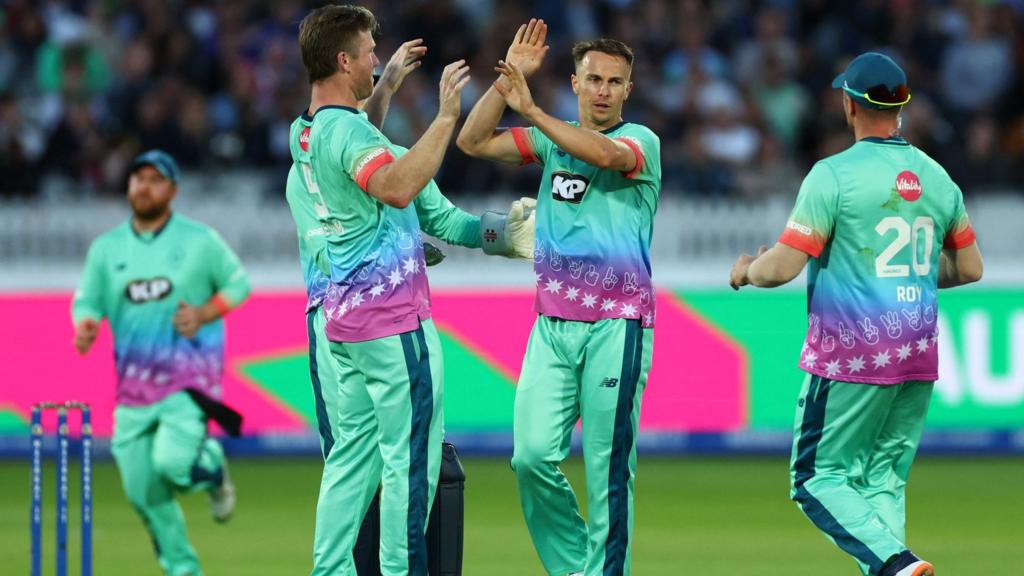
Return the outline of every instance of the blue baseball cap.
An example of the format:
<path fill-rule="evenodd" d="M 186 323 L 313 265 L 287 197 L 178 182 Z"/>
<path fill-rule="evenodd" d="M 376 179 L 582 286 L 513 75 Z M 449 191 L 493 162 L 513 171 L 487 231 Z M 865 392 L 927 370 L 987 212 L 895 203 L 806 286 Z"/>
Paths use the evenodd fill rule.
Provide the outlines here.
<path fill-rule="evenodd" d="M 853 59 L 844 71 L 833 80 L 832 87 L 836 89 L 842 89 L 861 106 L 876 109 L 887 109 L 907 104 L 911 97 L 905 72 L 892 58 L 877 52 L 866 52 Z"/>
<path fill-rule="evenodd" d="M 159 173 L 172 182 L 177 184 L 180 178 L 180 171 L 176 162 L 168 153 L 158 149 L 152 149 L 139 155 L 133 160 L 129 172 L 133 173 L 140 168 L 144 166 L 151 166 L 156 169 Z"/>

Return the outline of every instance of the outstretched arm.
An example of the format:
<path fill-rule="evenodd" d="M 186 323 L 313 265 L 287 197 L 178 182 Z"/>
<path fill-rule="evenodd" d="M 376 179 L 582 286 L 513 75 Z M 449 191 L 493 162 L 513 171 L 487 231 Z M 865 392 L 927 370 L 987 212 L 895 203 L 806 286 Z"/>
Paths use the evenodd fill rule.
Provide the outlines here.
<path fill-rule="evenodd" d="M 777 243 L 771 250 L 761 245 L 757 257 L 742 253 L 734 264 L 730 277 L 730 285 L 735 290 L 749 284 L 754 286 L 770 288 L 786 284 L 798 276 L 805 266 L 809 259 L 808 254 L 781 243 Z"/>
<path fill-rule="evenodd" d="M 638 164 L 639 147 L 635 149 L 624 141 L 610 138 L 597 131 L 574 126 L 548 115 L 535 103 L 522 71 L 512 62 L 500 61 L 495 69 L 501 73 L 507 84 L 496 82 L 494 87 L 504 98 L 507 104 L 540 130 L 561 149 L 570 155 L 596 167 L 624 172 L 632 172 Z"/>
<path fill-rule="evenodd" d="M 457 138 L 457 146 L 466 154 L 475 157 L 513 164 L 521 163 L 523 157 L 510 131 L 496 129 L 506 107 L 505 98 L 492 85 L 472 109 Z M 528 24 L 521 25 L 506 55 L 506 61 L 515 63 L 527 77 L 531 75 L 538 69 L 550 46 L 545 45 L 547 30 L 547 26 L 543 20 L 531 19 Z M 497 83 L 505 82 L 500 76 Z"/>
<path fill-rule="evenodd" d="M 407 153 L 396 160 L 383 163 L 366 178 L 365 191 L 385 204 L 400 208 L 408 206 L 438 171 L 459 117 L 461 91 L 469 80 L 468 69 L 463 59 L 445 66 L 440 83 L 440 102 L 437 116 L 415 145 Z"/>
<path fill-rule="evenodd" d="M 363 109 L 366 113 L 371 123 L 379 129 L 382 127 L 388 111 L 391 98 L 397 91 L 407 75 L 421 65 L 421 60 L 427 50 L 422 39 L 415 39 L 403 43 L 390 58 L 383 71 L 379 80 L 375 85 L 373 92 L 363 105 Z"/>

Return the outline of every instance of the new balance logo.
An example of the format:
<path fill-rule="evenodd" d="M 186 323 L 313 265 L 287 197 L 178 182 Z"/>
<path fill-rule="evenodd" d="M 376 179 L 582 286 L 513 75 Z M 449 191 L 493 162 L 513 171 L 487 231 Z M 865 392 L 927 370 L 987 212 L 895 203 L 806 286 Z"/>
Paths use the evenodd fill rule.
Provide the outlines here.
<path fill-rule="evenodd" d="M 614 388 L 618 385 L 619 379 L 617 378 L 612 378 L 604 378 L 599 386 L 599 387 Z"/>

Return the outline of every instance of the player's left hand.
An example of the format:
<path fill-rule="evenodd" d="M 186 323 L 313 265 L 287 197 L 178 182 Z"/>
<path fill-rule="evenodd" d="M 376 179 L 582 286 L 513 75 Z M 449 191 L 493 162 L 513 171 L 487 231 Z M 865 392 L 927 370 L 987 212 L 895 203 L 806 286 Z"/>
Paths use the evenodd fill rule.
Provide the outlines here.
<path fill-rule="evenodd" d="M 392 92 L 397 91 L 407 75 L 422 65 L 422 59 L 428 49 L 423 43 L 423 39 L 415 39 L 403 43 L 395 52 L 388 61 L 377 84 Z"/>
<path fill-rule="evenodd" d="M 530 260 L 534 258 L 536 199 L 528 197 L 524 197 L 519 200 L 514 201 L 510 207 L 507 219 L 507 231 L 514 253 L 514 257 Z"/>
<path fill-rule="evenodd" d="M 530 89 L 522 72 L 515 64 L 500 59 L 495 68 L 506 82 L 497 81 L 493 84 L 495 88 L 504 98 L 509 107 L 526 117 L 535 106 Z"/>
<path fill-rule="evenodd" d="M 172 323 L 176 331 L 186 338 L 193 338 L 203 323 L 201 308 L 187 304 L 183 301 L 179 301 L 177 310 L 172 320 Z"/>
<path fill-rule="evenodd" d="M 749 284 L 748 271 L 751 264 L 759 257 L 767 251 L 767 247 L 762 245 L 759 249 L 757 256 L 753 256 L 746 253 L 740 254 L 733 266 L 730 275 L 730 286 L 735 290 L 739 290 L 741 287 Z"/>

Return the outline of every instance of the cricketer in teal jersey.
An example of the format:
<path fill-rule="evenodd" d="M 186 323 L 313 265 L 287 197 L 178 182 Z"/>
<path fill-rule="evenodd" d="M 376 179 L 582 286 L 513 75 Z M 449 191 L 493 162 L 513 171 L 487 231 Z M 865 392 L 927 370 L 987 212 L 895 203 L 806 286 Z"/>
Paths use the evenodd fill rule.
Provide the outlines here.
<path fill-rule="evenodd" d="M 310 287 L 325 286 L 321 297 L 311 290 L 311 306 L 317 306 L 310 336 L 320 350 L 310 353 L 320 369 L 329 365 L 337 374 L 328 386 L 337 391 L 336 407 L 329 409 L 325 393 L 319 431 L 334 436 L 325 461 L 314 555 L 314 574 L 355 574 L 351 554 L 359 527 L 377 488 L 381 484 L 381 572 L 386 575 L 427 574 L 425 528 L 438 477 L 443 426 L 442 400 L 443 368 L 438 335 L 431 320 L 421 229 L 456 245 L 481 246 L 482 220 L 454 208 L 430 180 L 439 167 L 459 113 L 459 95 L 468 78 L 463 60 L 447 66 L 442 75 L 438 116 L 411 150 L 392 145 L 356 105 L 373 93 L 372 72 L 377 63 L 372 35 L 377 25 L 371 12 L 355 6 L 328 6 L 312 12 L 301 24 L 299 42 L 312 87 L 311 116 L 301 117 L 293 127 L 292 148 L 295 164 L 289 193 L 303 198 L 305 216 L 297 219 Z M 505 255 L 532 255 L 532 221 L 524 219 L 521 203 L 507 215 Z M 310 206 L 318 223 L 308 219 Z"/>
<path fill-rule="evenodd" d="M 786 228 L 776 246 L 755 258 L 742 254 L 732 270 L 731 285 L 773 287 L 793 280 L 810 260 L 808 276 L 808 330 L 799 366 L 809 374 L 800 394 L 795 425 L 791 467 L 792 497 L 814 524 L 855 559 L 863 574 L 890 576 L 931 576 L 934 567 L 908 550 L 905 528 L 905 487 L 922 432 L 937 370 L 937 290 L 980 280 L 983 265 L 960 190 L 938 163 L 898 136 L 899 112 L 911 100 L 905 73 L 891 58 L 871 51 L 856 57 L 832 85 L 842 91 L 844 110 L 857 142 L 845 151 L 819 161 L 805 178 Z"/>
<path fill-rule="evenodd" d="M 71 304 L 77 351 L 87 353 L 96 337 L 99 321 L 107 317 L 113 334 L 118 382 L 112 450 L 128 499 L 139 513 L 153 540 L 162 570 L 169 576 L 200 575 L 199 561 L 186 533 L 184 518 L 173 494 L 205 489 L 211 497 L 211 510 L 216 521 L 226 521 L 234 509 L 235 491 L 228 477 L 223 450 L 218 441 L 207 436 L 207 419 L 202 408 L 216 404 L 221 395 L 221 378 L 224 362 L 224 329 L 221 317 L 246 299 L 250 290 L 246 274 L 236 255 L 213 229 L 170 211 L 180 173 L 173 159 L 165 153 L 154 149 L 137 157 L 132 165 L 128 195 L 134 216 L 96 239 L 89 249 L 80 285 Z"/>
<path fill-rule="evenodd" d="M 621 110 L 631 88 L 632 51 L 622 42 L 605 39 L 579 43 L 572 48 L 576 66 L 571 85 L 579 100 L 579 122 L 566 123 L 546 115 L 532 100 L 525 78 L 538 69 L 545 53 L 546 24 L 535 19 L 521 27 L 498 69 L 502 76 L 474 107 L 457 141 L 467 154 L 509 163 L 541 163 L 545 169 L 538 194 L 535 263 L 537 320 L 528 344 L 515 398 L 513 467 L 517 480 L 525 519 L 535 547 L 548 574 L 620 575 L 630 573 L 636 435 L 641 398 L 651 364 L 654 317 L 654 300 L 649 251 L 660 184 L 660 140 L 647 127 L 622 121 Z M 581 421 L 588 499 L 588 522 L 582 519 L 574 492 L 558 467 L 568 454 L 576 421 Z M 530 122 L 532 127 L 495 131 L 506 103 Z"/>

